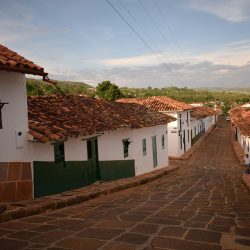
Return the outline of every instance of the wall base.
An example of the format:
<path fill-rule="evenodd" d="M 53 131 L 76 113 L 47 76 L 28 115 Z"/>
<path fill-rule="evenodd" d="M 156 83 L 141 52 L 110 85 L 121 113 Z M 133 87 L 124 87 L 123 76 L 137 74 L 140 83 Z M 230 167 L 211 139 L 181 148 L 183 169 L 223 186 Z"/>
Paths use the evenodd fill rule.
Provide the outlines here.
<path fill-rule="evenodd" d="M 32 198 L 33 194 L 32 190 L 33 190 L 32 176 L 31 167 L 31 163 L 29 162 L 0 162 L 0 202 L 11 202 L 23 200 Z"/>

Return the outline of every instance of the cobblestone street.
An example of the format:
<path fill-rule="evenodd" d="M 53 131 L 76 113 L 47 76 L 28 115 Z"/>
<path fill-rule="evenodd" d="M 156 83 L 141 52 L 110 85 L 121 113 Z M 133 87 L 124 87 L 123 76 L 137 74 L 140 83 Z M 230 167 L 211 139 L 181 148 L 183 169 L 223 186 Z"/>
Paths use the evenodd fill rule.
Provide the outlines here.
<path fill-rule="evenodd" d="M 181 169 L 150 183 L 144 185 L 105 196 L 77 205 L 46 213 L 0 224 L 0 249 L 79 249 L 90 250 L 94 249 L 121 250 L 144 249 L 186 249 L 191 250 L 250 249 L 250 195 L 240 177 L 243 167 L 239 167 L 231 142 L 230 122 L 222 121 L 222 126 L 212 132 L 202 144 L 190 160 L 181 162 Z"/>

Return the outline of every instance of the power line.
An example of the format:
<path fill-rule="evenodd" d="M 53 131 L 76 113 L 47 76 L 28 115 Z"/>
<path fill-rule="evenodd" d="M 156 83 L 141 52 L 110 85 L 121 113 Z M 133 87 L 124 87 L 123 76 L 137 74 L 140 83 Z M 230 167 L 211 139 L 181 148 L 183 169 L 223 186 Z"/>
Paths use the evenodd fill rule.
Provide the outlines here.
<path fill-rule="evenodd" d="M 185 56 L 184 52 L 178 41 L 176 36 L 174 32 L 170 26 L 167 20 L 167 19 L 160 8 L 156 0 L 153 0 L 154 3 L 162 18 L 165 22 L 168 29 L 173 38 L 176 43 L 177 47 L 180 51 L 180 52 L 184 54 L 184 56 Z"/>
<path fill-rule="evenodd" d="M 121 13 L 109 0 L 105 0 L 111 7 L 119 16 L 129 27 L 143 43 L 152 53 L 167 69 L 167 70 L 171 72 L 176 79 L 177 81 L 181 82 L 178 77 L 167 64 L 163 61 L 162 60 L 153 49 L 144 39 L 136 30 L 126 19 Z"/>
<path fill-rule="evenodd" d="M 163 54 L 163 51 L 156 45 L 151 36 L 148 35 L 142 25 L 138 22 L 136 18 L 133 14 L 126 6 L 121 0 L 119 0 L 119 2 L 121 5 L 125 10 L 132 18 L 134 21 L 138 26 L 141 30 L 142 32 L 148 39 L 153 46 L 154 47 L 156 48 L 158 52 Z"/>

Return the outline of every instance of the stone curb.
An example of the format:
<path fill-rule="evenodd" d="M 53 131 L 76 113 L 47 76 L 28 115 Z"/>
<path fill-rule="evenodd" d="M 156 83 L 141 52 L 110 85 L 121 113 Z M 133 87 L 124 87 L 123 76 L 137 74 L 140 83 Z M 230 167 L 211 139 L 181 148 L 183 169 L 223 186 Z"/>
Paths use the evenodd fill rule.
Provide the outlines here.
<path fill-rule="evenodd" d="M 193 154 L 194 154 L 201 144 L 208 136 L 214 129 L 215 128 L 215 124 L 202 136 L 201 136 L 189 150 L 181 156 L 179 157 L 170 156 L 169 159 L 169 160 L 174 161 L 185 161 L 190 159 Z"/>
<path fill-rule="evenodd" d="M 244 184 L 250 193 L 250 174 L 242 174 L 241 178 L 242 178 Z"/>
<path fill-rule="evenodd" d="M 128 189 L 151 182 L 162 177 L 171 173 L 179 169 L 179 166 L 169 166 L 148 173 L 137 176 L 119 180 L 107 182 L 99 183 L 95 183 L 89 186 L 84 187 L 79 189 L 72 190 L 55 195 L 48 196 L 30 200 L 8 204 L 7 205 L 8 209 L 0 214 L 0 223 L 29 216 L 35 215 L 62 208 L 81 203 L 104 195 L 107 195 L 118 192 L 122 190 Z"/>

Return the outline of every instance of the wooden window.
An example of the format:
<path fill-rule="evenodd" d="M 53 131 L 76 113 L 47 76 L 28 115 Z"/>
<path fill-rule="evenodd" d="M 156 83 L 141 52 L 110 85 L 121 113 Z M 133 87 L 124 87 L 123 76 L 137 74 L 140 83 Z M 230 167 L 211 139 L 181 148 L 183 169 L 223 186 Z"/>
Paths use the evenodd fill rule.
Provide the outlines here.
<path fill-rule="evenodd" d="M 163 134 L 161 140 L 162 145 L 162 149 L 165 149 L 165 136 Z"/>
<path fill-rule="evenodd" d="M 54 155 L 55 161 L 56 163 L 60 162 L 64 162 L 65 160 L 64 142 L 56 142 L 54 145 Z"/>
<path fill-rule="evenodd" d="M 130 143 L 128 139 L 124 139 L 123 141 L 122 139 L 123 147 L 123 152 L 124 158 L 127 158 L 129 155 L 129 145 Z"/>
<path fill-rule="evenodd" d="M 146 139 L 142 139 L 142 146 L 143 156 L 147 155 L 147 150 L 146 143 Z"/>

